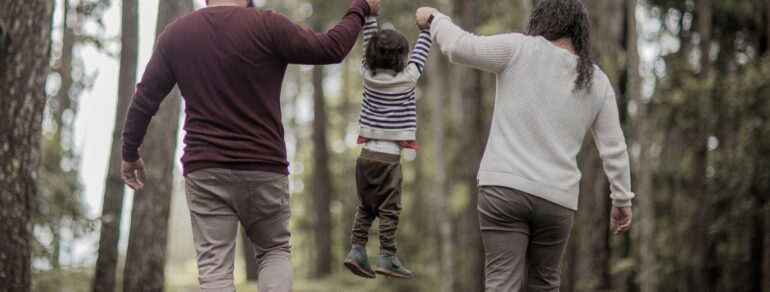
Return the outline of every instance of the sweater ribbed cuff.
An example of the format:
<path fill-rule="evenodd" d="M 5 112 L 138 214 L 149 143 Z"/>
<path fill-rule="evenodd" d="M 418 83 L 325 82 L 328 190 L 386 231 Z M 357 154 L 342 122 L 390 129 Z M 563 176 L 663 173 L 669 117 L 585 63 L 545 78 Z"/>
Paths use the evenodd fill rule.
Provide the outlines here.
<path fill-rule="evenodd" d="M 632 200 L 625 200 L 616 199 L 612 200 L 612 205 L 615 207 L 631 207 L 632 205 Z"/>

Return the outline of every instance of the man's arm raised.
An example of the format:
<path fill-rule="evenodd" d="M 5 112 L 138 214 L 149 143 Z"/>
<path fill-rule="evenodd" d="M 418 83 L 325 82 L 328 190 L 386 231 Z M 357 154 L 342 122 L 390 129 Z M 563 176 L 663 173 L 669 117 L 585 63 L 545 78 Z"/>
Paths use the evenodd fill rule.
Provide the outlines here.
<path fill-rule="evenodd" d="M 378 14 L 380 7 L 380 0 L 354 0 L 344 16 L 338 24 L 325 33 L 318 33 L 300 26 L 294 23 L 283 15 L 273 14 L 270 21 L 272 37 L 276 54 L 284 61 L 291 64 L 313 64 L 317 65 L 339 63 L 346 57 L 353 47 L 364 24 L 366 16 L 374 16 Z"/>

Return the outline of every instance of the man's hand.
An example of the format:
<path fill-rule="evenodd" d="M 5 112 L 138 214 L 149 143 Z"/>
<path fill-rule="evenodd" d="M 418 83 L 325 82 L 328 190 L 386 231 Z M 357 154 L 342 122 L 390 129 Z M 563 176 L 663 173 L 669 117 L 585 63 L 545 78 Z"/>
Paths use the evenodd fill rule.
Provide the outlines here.
<path fill-rule="evenodd" d="M 378 16 L 381 8 L 380 0 L 366 0 L 366 1 L 370 8 L 370 16 Z"/>
<path fill-rule="evenodd" d="M 632 211 L 630 207 L 612 207 L 611 213 L 610 224 L 610 229 L 616 235 L 620 234 L 626 231 L 630 228 L 632 221 Z"/>
<path fill-rule="evenodd" d="M 421 29 L 429 29 L 430 27 L 429 19 L 434 13 L 438 12 L 435 8 L 429 7 L 420 7 L 416 12 L 416 22 L 417 26 Z"/>
<path fill-rule="evenodd" d="M 141 158 L 136 161 L 130 162 L 123 161 L 121 165 L 121 178 L 131 189 L 136 190 L 140 190 L 144 187 L 144 183 L 146 180 L 145 168 L 143 160 Z"/>

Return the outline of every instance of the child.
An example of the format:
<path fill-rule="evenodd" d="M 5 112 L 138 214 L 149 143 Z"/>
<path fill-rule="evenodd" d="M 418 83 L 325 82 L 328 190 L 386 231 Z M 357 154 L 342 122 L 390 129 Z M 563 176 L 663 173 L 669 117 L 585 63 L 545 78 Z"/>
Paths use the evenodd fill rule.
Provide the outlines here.
<path fill-rule="evenodd" d="M 362 152 L 356 163 L 356 180 L 358 196 L 360 200 L 352 230 L 352 247 L 344 263 L 347 268 L 357 275 L 368 278 L 375 278 L 375 272 L 386 276 L 408 279 L 412 277 L 412 272 L 402 265 L 396 255 L 397 248 L 395 238 L 401 207 L 401 193 L 402 175 L 400 163 L 401 148 L 417 149 L 416 136 L 416 101 L 415 97 L 416 85 L 426 63 L 431 44 L 431 38 L 428 30 L 422 30 L 411 56 L 407 61 L 409 43 L 398 31 L 387 29 L 378 31 L 376 18 L 368 17 L 364 29 L 364 58 L 362 68 L 362 75 L 364 88 L 362 108 L 359 122 L 360 126 L 358 144 L 364 144 Z M 369 230 L 375 217 L 379 217 L 380 248 L 375 271 L 369 265 L 365 247 Z"/>

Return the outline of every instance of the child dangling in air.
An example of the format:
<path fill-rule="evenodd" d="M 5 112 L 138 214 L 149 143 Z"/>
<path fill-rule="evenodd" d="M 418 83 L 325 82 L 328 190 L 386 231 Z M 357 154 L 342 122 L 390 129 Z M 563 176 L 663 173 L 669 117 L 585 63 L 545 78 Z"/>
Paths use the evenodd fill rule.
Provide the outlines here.
<path fill-rule="evenodd" d="M 364 29 L 364 56 L 362 68 L 362 77 L 364 86 L 358 143 L 365 144 L 356 165 L 356 181 L 359 203 L 352 231 L 352 247 L 344 262 L 345 266 L 357 275 L 367 278 L 375 278 L 375 272 L 386 276 L 408 279 L 412 277 L 412 272 L 402 265 L 396 256 L 397 246 L 395 238 L 401 209 L 401 196 L 402 174 L 400 162 L 401 150 L 407 148 L 416 150 L 419 146 L 416 142 L 416 84 L 423 71 L 431 45 L 431 36 L 428 30 L 421 30 L 416 46 L 409 57 L 409 43 L 401 33 L 390 29 L 377 30 L 377 20 L 373 17 L 367 17 Z M 379 218 L 380 249 L 375 270 L 369 265 L 365 247 L 369 230 L 375 217 Z"/>

